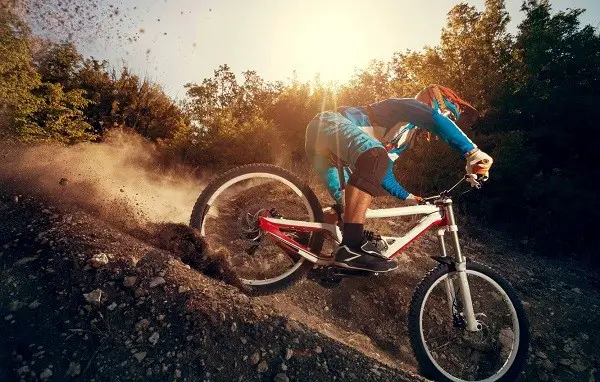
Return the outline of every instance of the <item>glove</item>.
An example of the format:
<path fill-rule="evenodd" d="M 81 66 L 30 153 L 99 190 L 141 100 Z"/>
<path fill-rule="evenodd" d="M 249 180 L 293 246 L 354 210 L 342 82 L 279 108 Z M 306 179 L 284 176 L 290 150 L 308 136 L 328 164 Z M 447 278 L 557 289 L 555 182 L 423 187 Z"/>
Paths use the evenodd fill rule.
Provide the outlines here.
<path fill-rule="evenodd" d="M 409 194 L 409 195 L 405 200 L 406 204 L 410 206 L 418 205 L 418 204 L 422 203 L 423 199 L 421 197 L 413 195 L 414 194 Z"/>
<path fill-rule="evenodd" d="M 493 163 L 493 159 L 487 154 L 478 148 L 476 151 L 470 154 L 466 158 L 466 172 L 470 179 L 474 179 L 471 175 L 475 175 L 476 178 L 478 174 L 481 180 L 486 181 L 489 177 L 489 170 Z"/>

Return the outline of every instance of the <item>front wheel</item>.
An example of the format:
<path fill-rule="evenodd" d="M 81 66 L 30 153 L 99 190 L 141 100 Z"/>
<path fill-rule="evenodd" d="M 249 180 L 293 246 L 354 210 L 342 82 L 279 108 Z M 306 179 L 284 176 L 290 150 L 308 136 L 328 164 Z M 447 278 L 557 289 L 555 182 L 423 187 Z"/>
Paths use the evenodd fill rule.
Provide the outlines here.
<path fill-rule="evenodd" d="M 511 285 L 493 270 L 479 263 L 467 262 L 466 273 L 474 311 L 478 324 L 478 330 L 474 332 L 467 330 L 463 314 L 463 304 L 457 272 L 453 264 L 440 264 L 430 272 L 418 285 L 412 298 L 409 311 L 410 340 L 421 371 L 427 377 L 439 381 L 514 381 L 524 367 L 529 344 L 529 327 L 521 302 Z"/>
<path fill-rule="evenodd" d="M 212 250 L 224 251 L 232 269 L 250 293 L 263 294 L 276 292 L 289 286 L 300 279 L 312 268 L 313 264 L 299 255 L 287 252 L 263 234 L 257 225 L 259 216 L 279 217 L 294 220 L 322 222 L 323 214 L 319 201 L 311 189 L 295 175 L 287 170 L 268 164 L 253 164 L 235 168 L 226 172 L 211 182 L 202 192 L 198 198 L 192 213 L 190 225 L 198 230 Z M 290 232 L 285 233 L 314 253 L 320 253 L 324 238 L 321 232 Z"/>

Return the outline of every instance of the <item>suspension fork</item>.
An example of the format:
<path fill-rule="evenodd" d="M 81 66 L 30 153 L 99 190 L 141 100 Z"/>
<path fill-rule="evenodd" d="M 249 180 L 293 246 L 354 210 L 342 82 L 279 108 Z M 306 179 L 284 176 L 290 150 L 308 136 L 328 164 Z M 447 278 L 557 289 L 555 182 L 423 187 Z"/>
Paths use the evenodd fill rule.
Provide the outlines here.
<path fill-rule="evenodd" d="M 454 304 L 456 294 L 455 293 L 454 286 L 449 277 L 444 280 L 444 287 L 446 294 L 448 305 L 449 313 L 451 317 L 454 313 Z M 447 252 L 446 248 L 444 234 L 445 236 L 445 229 L 439 229 L 437 232 L 442 257 L 447 257 Z"/>
<path fill-rule="evenodd" d="M 451 237 L 455 257 L 454 262 L 459 278 L 460 293 L 463 304 L 463 312 L 467 325 L 467 330 L 472 331 L 477 331 L 481 329 L 475 317 L 470 290 L 467 278 L 466 269 L 466 258 L 462 255 L 458 235 L 458 229 L 453 211 L 452 200 L 449 198 L 443 201 L 443 205 L 447 222 Z M 452 296 L 455 296 L 452 283 L 448 279 L 450 286 L 450 291 Z M 443 240 L 443 236 L 439 237 L 444 241 Z M 444 247 L 444 255 L 445 253 L 445 244 Z M 447 289 L 447 295 L 449 292 Z"/>

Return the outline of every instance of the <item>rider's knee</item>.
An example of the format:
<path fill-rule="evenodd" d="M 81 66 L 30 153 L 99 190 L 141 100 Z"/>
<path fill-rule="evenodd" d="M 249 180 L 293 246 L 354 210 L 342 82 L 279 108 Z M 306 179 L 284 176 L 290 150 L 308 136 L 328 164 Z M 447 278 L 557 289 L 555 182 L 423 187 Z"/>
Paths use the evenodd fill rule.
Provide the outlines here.
<path fill-rule="evenodd" d="M 389 163 L 387 152 L 383 147 L 374 147 L 361 154 L 356 161 L 353 171 L 348 183 L 353 186 L 373 196 L 381 195 L 383 191 L 381 185 L 383 179 L 388 169 Z"/>

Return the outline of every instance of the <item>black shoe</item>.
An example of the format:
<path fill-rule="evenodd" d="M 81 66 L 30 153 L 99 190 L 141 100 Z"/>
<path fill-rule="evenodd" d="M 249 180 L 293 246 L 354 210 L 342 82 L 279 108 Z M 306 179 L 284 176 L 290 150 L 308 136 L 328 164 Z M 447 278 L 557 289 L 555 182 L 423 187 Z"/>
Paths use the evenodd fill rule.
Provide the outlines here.
<path fill-rule="evenodd" d="M 341 245 L 334 251 L 335 261 L 335 266 L 345 268 L 369 271 L 374 272 L 387 272 L 396 269 L 398 265 L 396 260 L 384 258 L 373 242 L 369 241 L 365 241 L 359 248 L 350 248 L 345 245 Z"/>

